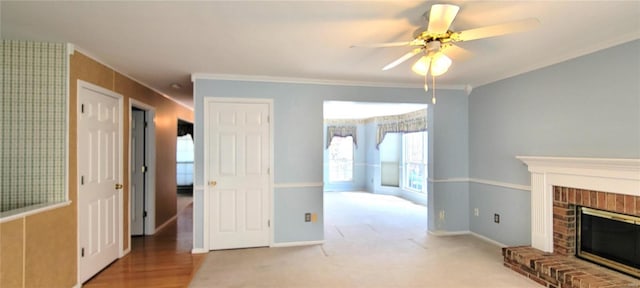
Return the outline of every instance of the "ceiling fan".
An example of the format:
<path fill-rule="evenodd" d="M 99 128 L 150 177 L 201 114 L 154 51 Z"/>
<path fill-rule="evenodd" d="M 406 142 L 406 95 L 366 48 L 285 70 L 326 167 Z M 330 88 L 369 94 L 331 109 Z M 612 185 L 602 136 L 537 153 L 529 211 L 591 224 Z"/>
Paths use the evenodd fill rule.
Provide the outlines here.
<path fill-rule="evenodd" d="M 356 45 L 351 47 L 367 47 L 380 48 L 404 46 L 417 47 L 382 68 L 382 70 L 389 70 L 419 54 L 424 54 L 421 58 L 413 64 L 412 69 L 415 73 L 425 76 L 425 90 L 429 90 L 426 81 L 426 76 L 430 73 L 432 77 L 439 76 L 447 72 L 453 61 L 443 52 L 458 42 L 470 41 L 513 33 L 526 31 L 535 28 L 539 23 L 538 19 L 532 18 L 526 19 L 500 24 L 465 30 L 456 32 L 449 29 L 457 14 L 460 8 L 459 6 L 448 4 L 433 4 L 430 10 L 428 20 L 428 25 L 425 31 L 416 33 L 414 39 L 410 41 Z M 435 105 L 435 93 L 432 99 Z"/>

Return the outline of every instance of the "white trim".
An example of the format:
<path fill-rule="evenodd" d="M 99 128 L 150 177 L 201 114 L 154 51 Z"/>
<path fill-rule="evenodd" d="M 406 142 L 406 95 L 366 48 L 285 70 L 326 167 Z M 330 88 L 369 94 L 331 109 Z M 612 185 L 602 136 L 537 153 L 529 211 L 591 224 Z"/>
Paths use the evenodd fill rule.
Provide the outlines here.
<path fill-rule="evenodd" d="M 457 231 L 448 231 L 440 230 L 434 231 L 428 230 L 427 233 L 431 235 L 440 237 L 441 236 L 447 236 L 466 235 L 471 233 L 471 232 L 467 230 Z"/>
<path fill-rule="evenodd" d="M 342 86 L 376 87 L 423 89 L 423 84 L 409 83 L 387 82 L 350 81 L 330 79 L 304 78 L 298 77 L 283 77 L 260 75 L 219 74 L 203 73 L 192 73 L 190 81 L 195 82 L 195 80 L 214 80 L 237 81 L 259 82 L 278 83 L 301 84 L 327 85 Z M 465 85 L 440 85 L 437 89 L 452 90 L 465 90 Z"/>
<path fill-rule="evenodd" d="M 500 247 L 507 247 L 508 245 L 502 243 L 494 240 L 485 236 L 478 234 L 474 232 L 470 232 L 469 234 L 474 236 L 480 239 L 493 244 Z"/>
<path fill-rule="evenodd" d="M 155 220 L 156 210 L 155 204 L 156 192 L 155 188 L 156 184 L 156 127 L 155 122 L 156 108 L 143 102 L 129 97 L 129 113 L 133 107 L 135 107 L 146 111 L 145 120 L 147 123 L 147 127 L 145 130 L 146 145 L 145 150 L 145 158 L 148 170 L 145 174 L 145 204 L 143 209 L 148 212 L 144 220 L 144 235 L 152 235 L 156 233 Z M 131 137 L 129 137 L 129 167 L 131 167 Z M 129 191 L 131 191 L 131 181 L 129 181 Z M 129 240 L 131 237 L 130 228 L 129 230 Z M 131 112 L 130 114 L 129 120 L 131 124 Z"/>
<path fill-rule="evenodd" d="M 565 54 L 556 54 L 552 57 L 546 58 L 545 61 L 537 61 L 532 65 L 513 71 L 509 71 L 500 75 L 479 83 L 473 83 L 475 87 L 479 87 L 485 85 L 496 82 L 522 74 L 538 70 L 547 67 L 576 58 L 619 45 L 639 39 L 640 35 L 637 31 L 635 31 L 621 35 L 609 41 L 594 41 L 594 45 L 582 47 L 580 51 L 571 51 Z"/>
<path fill-rule="evenodd" d="M 469 182 L 483 184 L 500 187 L 513 189 L 518 190 L 531 191 L 531 186 L 517 184 L 498 181 L 490 180 L 475 178 L 450 178 L 436 179 L 430 178 L 428 181 L 432 183 L 454 183 Z"/>
<path fill-rule="evenodd" d="M 464 235 L 470 235 L 484 241 L 500 247 L 505 247 L 509 246 L 499 242 L 494 240 L 487 237 L 468 230 L 458 231 L 445 231 L 440 230 L 436 231 L 428 231 L 428 234 L 439 237 L 453 236 Z"/>
<path fill-rule="evenodd" d="M 626 195 L 640 196 L 640 159 L 576 158 L 517 156 L 517 158 L 526 164 L 531 175 L 531 242 L 533 247 L 546 252 L 553 252 L 553 187 L 558 186 L 608 192 Z"/>
<path fill-rule="evenodd" d="M 191 251 L 192 254 L 204 254 L 210 252 L 208 249 L 200 248 L 193 248 Z"/>
<path fill-rule="evenodd" d="M 66 43 L 67 47 L 66 46 L 68 56 L 70 56 L 74 54 L 75 50 L 75 48 L 73 44 L 71 43 Z M 69 60 L 68 62 L 70 62 Z"/>
<path fill-rule="evenodd" d="M 83 49 L 74 46 L 75 50 L 81 53 L 104 66 L 116 72 L 125 76 L 143 86 L 157 93 L 163 97 L 173 102 L 186 108 L 191 111 L 195 110 L 186 104 L 178 101 L 175 99 L 165 94 L 145 83 L 133 77 L 128 74 L 121 71 L 121 70 L 117 69 L 103 61 L 99 58 Z"/>
<path fill-rule="evenodd" d="M 270 245 L 275 242 L 275 208 L 274 210 L 275 202 L 275 172 L 275 125 L 274 100 L 270 98 L 267 102 L 269 107 L 269 135 L 270 139 L 269 144 L 269 172 L 269 211 L 269 235 L 270 233 L 269 242 Z"/>
<path fill-rule="evenodd" d="M 469 182 L 470 180 L 470 178 L 448 178 L 438 179 L 430 178 L 429 177 L 428 182 L 435 183 L 450 183 L 465 182 Z"/>
<path fill-rule="evenodd" d="M 318 240 L 316 241 L 305 241 L 287 242 L 273 243 L 269 246 L 275 248 L 284 247 L 289 247 L 304 246 L 321 245 L 325 243 L 325 240 Z"/>
<path fill-rule="evenodd" d="M 504 182 L 489 180 L 474 178 L 470 178 L 469 181 L 475 183 L 483 184 L 501 187 L 513 189 L 518 190 L 531 191 L 531 186 L 516 184 Z"/>
<path fill-rule="evenodd" d="M 274 184 L 274 188 L 306 188 L 319 187 L 323 187 L 325 183 L 321 182 L 284 182 L 282 183 L 276 183 Z"/>
<path fill-rule="evenodd" d="M 68 206 L 73 202 L 71 201 L 63 201 L 65 202 L 53 203 L 55 204 L 47 203 L 37 205 L 29 206 L 0 213 L 1 217 L 0 219 L 0 223 L 3 223 L 22 218 L 24 218 L 40 213 L 47 211 L 52 210 L 63 207 Z"/>

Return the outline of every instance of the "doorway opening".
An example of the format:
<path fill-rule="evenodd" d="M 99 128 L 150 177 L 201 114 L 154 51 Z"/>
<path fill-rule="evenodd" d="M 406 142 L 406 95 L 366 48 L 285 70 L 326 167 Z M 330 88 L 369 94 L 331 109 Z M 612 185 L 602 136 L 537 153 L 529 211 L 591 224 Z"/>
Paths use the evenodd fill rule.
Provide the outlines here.
<path fill-rule="evenodd" d="M 194 166 L 194 140 L 193 123 L 179 119 L 178 120 L 176 151 L 176 172 L 177 194 L 177 212 L 178 214 L 186 207 L 193 202 Z"/>
<path fill-rule="evenodd" d="M 130 98 L 130 108 L 129 168 L 130 175 L 129 200 L 129 226 L 130 236 L 136 236 L 153 235 L 155 232 L 155 156 L 155 108 L 151 106 Z"/>
<path fill-rule="evenodd" d="M 426 206 L 426 200 L 428 172 L 428 137 L 426 104 L 349 102 L 339 101 L 325 101 L 323 110 L 324 118 L 324 182 L 325 192 L 351 192 L 358 191 L 397 196 Z"/>
<path fill-rule="evenodd" d="M 324 123 L 324 170 L 324 185 L 325 223 L 329 229 L 338 229 L 345 212 L 341 212 L 340 206 L 353 205 L 362 206 L 363 215 L 373 215 L 384 210 L 376 208 L 376 201 L 383 203 L 407 203 L 398 206 L 399 211 L 392 211 L 391 206 L 382 205 L 388 212 L 402 218 L 392 220 L 396 223 L 407 223 L 408 227 L 395 227 L 403 229 L 417 224 L 420 229 L 426 230 L 428 221 L 426 211 L 428 196 L 428 170 L 429 146 L 427 112 L 428 104 L 348 102 L 340 101 L 325 101 L 323 109 Z M 418 223 L 404 220 L 420 218 Z M 406 211 L 418 211 L 413 215 L 408 215 Z M 416 209 L 408 209 L 414 205 Z"/>

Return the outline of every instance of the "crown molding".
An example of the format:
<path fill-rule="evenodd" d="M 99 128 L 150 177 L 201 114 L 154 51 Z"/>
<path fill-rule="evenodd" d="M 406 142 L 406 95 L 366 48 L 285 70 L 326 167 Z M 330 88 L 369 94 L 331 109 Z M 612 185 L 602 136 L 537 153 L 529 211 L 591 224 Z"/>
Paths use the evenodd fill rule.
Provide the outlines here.
<path fill-rule="evenodd" d="M 608 41 L 598 42 L 577 51 L 571 51 L 567 53 L 555 55 L 557 57 L 548 58 L 547 61 L 542 61 L 532 66 L 530 66 L 510 72 L 505 73 L 493 79 L 479 83 L 475 83 L 474 87 L 478 87 L 490 84 L 526 73 L 545 68 L 557 64 L 590 54 L 640 39 L 640 32 L 633 32 L 627 34 L 621 35 L 615 39 Z"/>
<path fill-rule="evenodd" d="M 79 52 L 84 55 L 88 57 L 110 69 L 116 72 L 125 76 L 139 84 L 151 90 L 165 98 L 177 104 L 182 106 L 187 109 L 193 111 L 194 108 L 171 97 L 143 82 L 116 68 L 108 64 L 104 61 L 87 51 L 72 44 L 71 44 L 75 51 Z"/>
<path fill-rule="evenodd" d="M 286 77 L 259 75 L 222 74 L 202 73 L 193 73 L 191 77 L 192 83 L 196 80 L 214 80 L 237 81 L 262 82 L 275 83 L 304 84 L 324 85 L 343 86 L 375 87 L 394 88 L 424 89 L 422 82 L 414 84 L 405 83 L 387 82 L 350 81 L 327 79 L 290 77 Z M 439 85 L 437 89 L 448 90 L 465 90 L 467 85 Z"/>

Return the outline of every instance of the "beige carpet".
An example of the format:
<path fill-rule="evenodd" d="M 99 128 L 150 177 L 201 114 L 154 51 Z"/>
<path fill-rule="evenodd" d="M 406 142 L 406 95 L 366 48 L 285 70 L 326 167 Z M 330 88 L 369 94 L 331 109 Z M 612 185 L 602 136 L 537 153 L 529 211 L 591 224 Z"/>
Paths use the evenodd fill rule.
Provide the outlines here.
<path fill-rule="evenodd" d="M 210 252 L 189 287 L 542 287 L 537 284 L 502 266 L 500 248 L 470 235 L 439 237 L 426 234 L 426 208 L 395 197 L 362 193 L 327 192 L 325 196 L 325 244 L 321 245 L 299 247 L 242 249 Z"/>

